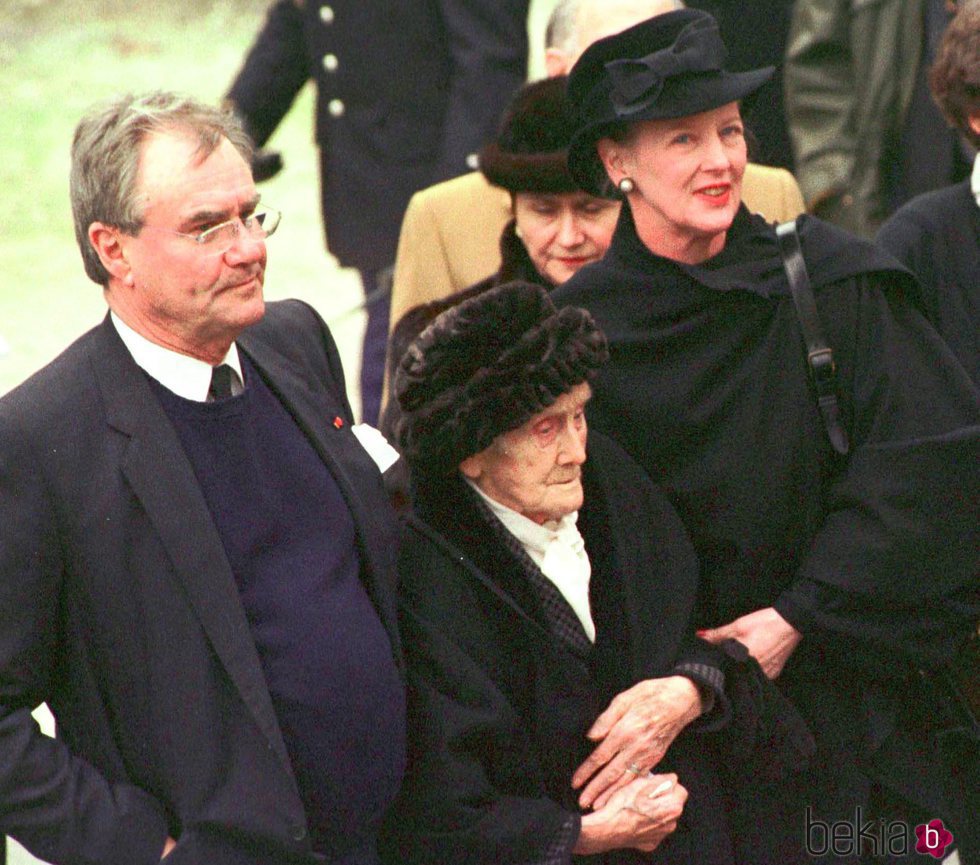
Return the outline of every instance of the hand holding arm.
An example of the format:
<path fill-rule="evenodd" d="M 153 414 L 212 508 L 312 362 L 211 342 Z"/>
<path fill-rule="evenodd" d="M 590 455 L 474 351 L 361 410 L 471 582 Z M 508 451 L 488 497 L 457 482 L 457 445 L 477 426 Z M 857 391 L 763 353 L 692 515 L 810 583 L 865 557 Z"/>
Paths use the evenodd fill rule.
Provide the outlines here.
<path fill-rule="evenodd" d="M 648 852 L 652 851 L 675 829 L 688 795 L 686 789 L 678 783 L 677 775 L 649 775 L 635 779 L 615 793 L 601 809 L 582 817 L 580 835 L 573 852 L 579 855 L 594 854 L 616 849 L 633 848 Z"/>
<path fill-rule="evenodd" d="M 759 663 L 768 678 L 776 679 L 802 638 L 802 634 L 791 625 L 771 606 L 747 614 L 722 627 L 698 632 L 698 636 L 710 643 L 719 643 L 726 639 L 734 639 L 742 643 Z"/>
<path fill-rule="evenodd" d="M 595 722 L 587 735 L 600 744 L 575 772 L 572 779 L 573 788 L 584 787 L 579 800 L 582 807 L 603 808 L 615 792 L 658 764 L 674 740 L 685 726 L 701 714 L 701 701 L 699 692 L 693 681 L 683 676 L 671 676 L 662 678 L 645 680 L 616 696 Z"/>

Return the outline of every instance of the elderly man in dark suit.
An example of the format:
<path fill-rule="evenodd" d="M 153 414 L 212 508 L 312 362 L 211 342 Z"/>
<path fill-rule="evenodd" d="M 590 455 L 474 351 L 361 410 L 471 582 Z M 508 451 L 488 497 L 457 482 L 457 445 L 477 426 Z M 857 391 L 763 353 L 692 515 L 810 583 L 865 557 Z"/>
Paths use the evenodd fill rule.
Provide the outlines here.
<path fill-rule="evenodd" d="M 266 21 L 227 96 L 243 118 L 258 147 L 264 145 L 307 80 L 312 79 L 317 87 L 315 134 L 320 151 L 321 205 L 330 250 L 342 264 L 360 270 L 369 299 L 361 384 L 364 420 L 373 423 L 378 419 L 388 326 L 387 272 L 394 262 L 400 223 L 410 196 L 417 190 L 475 168 L 466 161 L 492 136 L 505 105 L 526 77 L 528 53 L 527 18 L 529 0 L 445 0 L 423 3 L 395 0 L 280 0 L 272 4 Z"/>
<path fill-rule="evenodd" d="M 390 594 L 395 531 L 375 464 L 355 436 L 335 344 L 315 312 L 300 303 L 263 304 L 266 245 L 280 215 L 260 204 L 250 170 L 251 144 L 231 116 L 171 94 L 123 98 L 86 116 L 75 133 L 71 189 L 76 231 L 88 275 L 103 286 L 110 315 L 0 404 L 0 826 L 47 862 L 129 865 L 281 865 L 318 862 L 373 865 L 376 829 L 400 783 L 404 759 L 404 699 L 399 645 Z M 46 700 L 58 724 L 58 740 L 41 735 L 29 713 Z"/>

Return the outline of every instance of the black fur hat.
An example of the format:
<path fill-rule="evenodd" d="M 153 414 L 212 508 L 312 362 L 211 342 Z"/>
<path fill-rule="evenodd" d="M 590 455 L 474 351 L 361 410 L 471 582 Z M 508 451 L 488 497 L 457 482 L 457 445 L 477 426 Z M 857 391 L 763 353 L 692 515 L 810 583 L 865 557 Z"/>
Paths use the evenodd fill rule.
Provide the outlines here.
<path fill-rule="evenodd" d="M 393 388 L 403 413 L 395 431 L 397 441 L 413 472 L 444 476 L 455 472 L 464 459 L 487 448 L 497 436 L 518 427 L 580 383 L 590 380 L 608 357 L 605 337 L 586 310 L 569 306 L 558 311 L 541 286 L 514 281 L 494 288 L 443 312 L 409 346 L 396 371 Z"/>
<path fill-rule="evenodd" d="M 560 76 L 527 84 L 518 90 L 503 116 L 497 137 L 479 152 L 479 168 L 489 182 L 512 192 L 556 193 L 576 191 L 580 188 L 569 172 L 567 165 L 568 146 L 576 129 L 576 119 L 566 95 L 566 76 Z"/>

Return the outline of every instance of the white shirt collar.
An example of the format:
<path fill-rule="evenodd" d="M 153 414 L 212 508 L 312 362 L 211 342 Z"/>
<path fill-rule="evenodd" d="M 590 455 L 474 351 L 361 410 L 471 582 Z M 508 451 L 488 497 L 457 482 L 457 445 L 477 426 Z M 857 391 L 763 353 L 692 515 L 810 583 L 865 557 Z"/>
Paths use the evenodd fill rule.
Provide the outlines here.
<path fill-rule="evenodd" d="M 112 310 L 109 317 L 137 365 L 153 378 L 173 393 L 186 399 L 201 402 L 206 402 L 211 379 L 212 366 L 204 361 L 174 351 L 152 342 L 129 326 Z M 244 380 L 237 345 L 233 343 L 222 362 L 232 367 L 238 377 L 239 388 Z M 233 393 L 237 389 L 233 382 Z"/>
<path fill-rule="evenodd" d="M 595 628 L 591 615 L 589 593 L 591 567 L 582 537 L 577 527 L 578 510 L 563 516 L 558 520 L 540 524 L 490 498 L 469 479 L 464 478 L 506 528 L 521 544 L 532 560 L 561 593 L 574 611 L 590 641 L 595 641 Z"/>
<path fill-rule="evenodd" d="M 980 153 L 978 153 L 974 160 L 974 164 L 971 179 L 971 189 L 973 194 L 976 199 L 978 206 L 980 206 Z"/>
<path fill-rule="evenodd" d="M 542 554 L 554 536 L 570 525 L 574 527 L 577 522 L 578 511 L 565 515 L 556 521 L 547 521 L 543 524 L 539 524 L 520 513 L 500 503 L 486 495 L 471 479 L 463 477 L 467 484 L 476 492 L 508 530 L 517 537 L 525 547 L 529 547 Z"/>

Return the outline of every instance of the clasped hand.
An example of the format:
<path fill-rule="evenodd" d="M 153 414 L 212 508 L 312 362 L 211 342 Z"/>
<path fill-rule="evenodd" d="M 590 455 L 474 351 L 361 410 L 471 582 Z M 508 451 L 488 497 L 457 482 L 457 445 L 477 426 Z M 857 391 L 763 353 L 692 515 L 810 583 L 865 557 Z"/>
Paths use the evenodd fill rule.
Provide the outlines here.
<path fill-rule="evenodd" d="M 674 740 L 687 724 L 699 716 L 701 708 L 699 692 L 691 680 L 682 676 L 645 680 L 616 696 L 587 733 L 588 739 L 600 743 L 572 776 L 572 788 L 584 787 L 578 801 L 583 808 L 602 809 L 614 794 L 644 776 L 659 763 Z"/>
<path fill-rule="evenodd" d="M 802 634 L 791 625 L 771 606 L 751 612 L 721 627 L 698 632 L 698 636 L 708 642 L 719 643 L 726 639 L 734 639 L 742 643 L 759 664 L 769 679 L 777 679 L 788 660 L 802 639 Z"/>
<path fill-rule="evenodd" d="M 674 832 L 688 796 L 687 790 L 679 784 L 676 774 L 637 777 L 609 797 L 604 807 L 582 817 L 580 835 L 573 852 L 580 855 L 594 854 L 616 849 L 633 848 L 648 852 L 653 850 L 670 834 Z"/>

